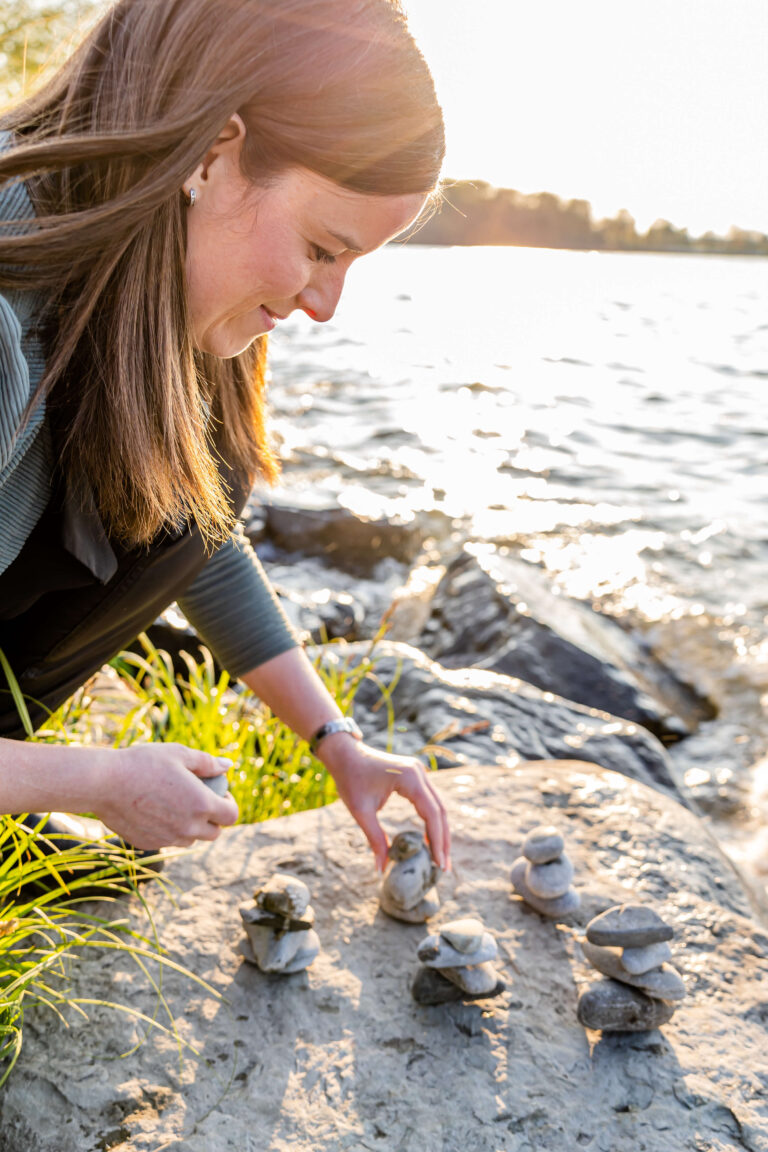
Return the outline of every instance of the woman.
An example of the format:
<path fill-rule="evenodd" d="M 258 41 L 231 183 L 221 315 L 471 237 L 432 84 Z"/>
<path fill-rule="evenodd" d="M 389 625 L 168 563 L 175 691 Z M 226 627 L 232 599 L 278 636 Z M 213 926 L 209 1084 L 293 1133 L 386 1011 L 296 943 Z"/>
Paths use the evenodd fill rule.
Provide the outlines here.
<path fill-rule="evenodd" d="M 296 308 L 322 323 L 333 315 L 349 265 L 409 226 L 436 185 L 443 152 L 442 120 L 428 69 L 410 37 L 396 0 L 118 0 L 52 82 L 0 120 L 0 551 L 0 645 L 30 701 L 35 725 L 176 599 L 231 673 L 238 676 L 301 736 L 311 740 L 383 868 L 388 844 L 376 814 L 394 790 L 407 797 L 424 820 L 434 858 L 442 868 L 449 864 L 449 834 L 443 806 L 419 761 L 376 752 L 342 716 L 298 644 L 236 522 L 254 480 L 273 480 L 278 472 L 263 431 L 263 392 L 266 333 Z M 126 841 L 142 849 L 212 840 L 238 815 L 233 799 L 216 796 L 198 780 L 224 770 L 210 755 L 169 743 L 114 750 L 26 744 L 8 692 L 0 694 L 0 811 L 93 811 Z"/>

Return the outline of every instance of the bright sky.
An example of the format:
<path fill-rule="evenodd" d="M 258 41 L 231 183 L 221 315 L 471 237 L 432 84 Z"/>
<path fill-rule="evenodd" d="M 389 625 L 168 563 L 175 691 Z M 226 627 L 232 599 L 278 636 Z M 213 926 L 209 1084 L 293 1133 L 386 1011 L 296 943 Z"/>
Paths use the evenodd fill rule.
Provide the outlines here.
<path fill-rule="evenodd" d="M 543 191 L 590 200 L 597 216 L 628 208 L 643 229 L 660 216 L 697 234 L 710 228 L 722 234 L 732 224 L 768 232 L 768 0 L 526 0 L 404 0 L 411 27 L 431 65 L 446 116 L 448 135 L 447 176 L 479 179 L 528 192 Z"/>

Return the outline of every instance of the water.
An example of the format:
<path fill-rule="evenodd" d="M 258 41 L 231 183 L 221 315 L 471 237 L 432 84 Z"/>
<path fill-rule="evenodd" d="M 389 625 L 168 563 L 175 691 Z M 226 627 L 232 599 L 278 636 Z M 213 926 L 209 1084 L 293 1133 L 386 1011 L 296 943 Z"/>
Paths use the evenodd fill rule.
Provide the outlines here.
<path fill-rule="evenodd" d="M 438 508 L 471 539 L 522 551 L 523 557 L 545 565 L 557 586 L 643 628 L 662 658 L 717 702 L 720 714 L 700 755 L 706 764 L 716 746 L 722 765 L 743 783 L 768 746 L 768 261 L 759 259 L 566 252 L 501 248 L 437 249 L 393 246 L 357 264 L 334 322 L 319 327 L 302 316 L 282 324 L 272 340 L 273 410 L 286 461 L 285 487 L 333 495 L 358 512 L 407 515 Z M 743 827 L 756 825 L 748 803 L 739 813 Z"/>

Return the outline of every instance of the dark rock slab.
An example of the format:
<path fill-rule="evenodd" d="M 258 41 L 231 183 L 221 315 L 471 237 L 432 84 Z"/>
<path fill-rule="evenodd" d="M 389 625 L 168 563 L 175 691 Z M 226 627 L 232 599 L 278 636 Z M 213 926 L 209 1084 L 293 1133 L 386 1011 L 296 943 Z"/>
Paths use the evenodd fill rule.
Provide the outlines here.
<path fill-rule="evenodd" d="M 264 537 L 285 552 L 322 555 L 336 567 L 357 574 L 371 574 L 378 562 L 389 557 L 410 564 L 418 554 L 425 539 L 425 530 L 416 519 L 369 519 L 358 515 L 339 505 L 313 505 L 308 500 L 305 506 L 274 501 L 263 504 Z"/>
<path fill-rule="evenodd" d="M 480 669 L 448 670 L 408 645 L 381 641 L 374 651 L 377 678 L 385 685 L 398 722 L 393 736 L 395 750 L 405 753 L 433 752 L 440 767 L 476 762 L 513 763 L 519 760 L 580 759 L 594 762 L 679 797 L 663 746 L 645 729 L 616 717 L 558 698 L 535 687 L 503 675 Z M 384 747 L 390 740 L 387 713 L 380 688 L 372 681 L 363 683 L 355 699 L 355 714 L 368 739 Z M 354 662 L 369 655 L 370 645 L 360 643 L 343 647 L 327 646 L 324 659 Z"/>
<path fill-rule="evenodd" d="M 551 580 L 543 570 L 514 556 L 492 552 L 473 554 L 465 550 L 449 565 L 432 601 L 432 613 L 416 645 L 448 667 L 477 666 L 512 676 L 587 707 L 595 707 L 639 724 L 667 742 L 682 738 L 713 714 L 713 706 L 657 660 L 638 636 L 626 632 L 618 622 L 595 611 L 590 605 L 553 592 Z"/>
<path fill-rule="evenodd" d="M 666 922 L 654 908 L 646 905 L 627 903 L 606 910 L 588 924 L 586 934 L 589 942 L 598 946 L 629 947 L 641 947 L 652 944 L 672 940 L 674 933 L 673 927 Z"/>

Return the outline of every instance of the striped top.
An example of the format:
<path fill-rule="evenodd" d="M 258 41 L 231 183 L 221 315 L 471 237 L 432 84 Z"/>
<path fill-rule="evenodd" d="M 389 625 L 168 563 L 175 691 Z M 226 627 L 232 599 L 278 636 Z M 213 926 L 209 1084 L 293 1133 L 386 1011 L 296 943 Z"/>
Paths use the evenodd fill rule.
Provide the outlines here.
<path fill-rule="evenodd" d="M 22 429 L 22 419 L 30 397 L 43 376 L 45 365 L 44 350 L 33 328 L 42 301 L 36 292 L 8 292 L 0 296 L 0 574 L 13 562 L 46 507 L 50 494 L 54 461 L 44 404 L 38 404 Z M 241 675 L 298 644 L 297 639 L 240 524 L 226 544 L 217 549 L 178 604 L 220 662 L 233 676 Z M 23 183 L 0 186 L 0 220 L 23 222 L 34 217 L 34 209 Z M 105 583 L 110 574 L 100 569 L 98 561 L 78 552 L 77 557 Z M 9 134 L 0 132 L 0 149 L 9 147 Z"/>

